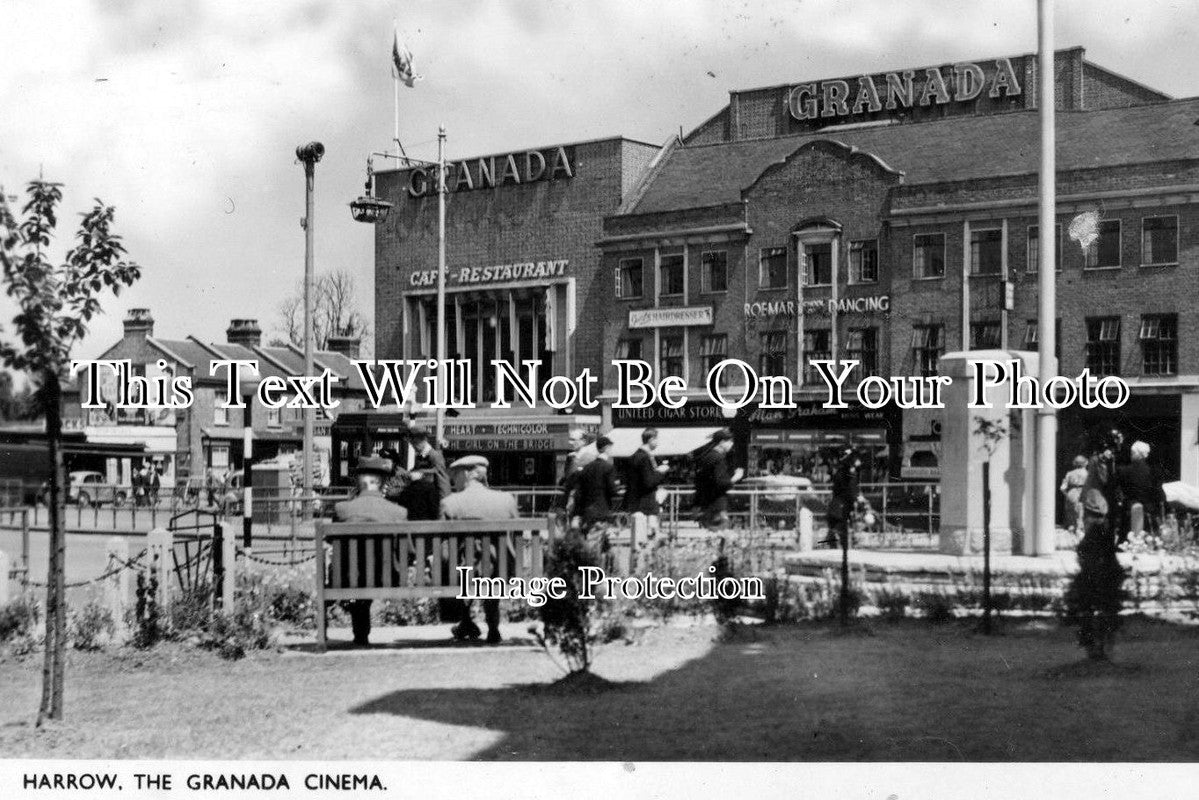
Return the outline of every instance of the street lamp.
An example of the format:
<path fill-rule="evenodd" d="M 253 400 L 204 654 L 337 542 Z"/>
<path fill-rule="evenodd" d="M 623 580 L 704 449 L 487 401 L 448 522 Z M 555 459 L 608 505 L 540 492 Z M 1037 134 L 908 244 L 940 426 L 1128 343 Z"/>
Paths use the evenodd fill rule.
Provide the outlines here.
<path fill-rule="evenodd" d="M 313 324 L 312 289 L 314 268 L 313 257 L 314 202 L 313 197 L 315 164 L 321 160 L 325 151 L 323 144 L 314 141 L 297 147 L 296 156 L 304 164 L 305 180 L 305 216 L 302 223 L 305 233 L 305 266 L 303 291 L 304 309 L 304 357 L 305 375 L 313 375 Z M 304 502 L 304 517 L 309 518 L 311 511 L 310 501 L 312 490 L 313 408 L 302 408 L 303 416 L 302 464 L 302 482 Z"/>
<path fill-rule="evenodd" d="M 439 235 L 437 297 L 437 338 L 436 359 L 439 366 L 444 362 L 446 353 L 445 312 L 445 281 L 446 269 L 445 232 L 446 166 L 444 148 L 446 136 L 444 125 L 438 133 L 438 160 L 433 162 L 410 158 L 405 155 L 375 152 L 368 155 L 366 193 L 350 203 L 352 217 L 356 221 L 373 224 L 384 222 L 394 204 L 374 196 L 373 157 L 393 158 L 402 162 L 407 166 L 435 167 L 437 175 Z M 435 439 L 439 448 L 444 437 L 445 409 L 439 402 L 436 409 Z"/>

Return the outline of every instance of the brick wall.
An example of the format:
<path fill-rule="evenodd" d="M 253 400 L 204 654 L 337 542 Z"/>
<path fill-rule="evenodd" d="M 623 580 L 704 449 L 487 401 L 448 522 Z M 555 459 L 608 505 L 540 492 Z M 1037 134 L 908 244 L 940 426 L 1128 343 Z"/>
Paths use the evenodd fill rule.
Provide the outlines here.
<path fill-rule="evenodd" d="M 657 146 L 615 139 L 575 144 L 575 177 L 451 193 L 447 197 L 446 228 L 446 261 L 449 272 L 461 268 L 553 259 L 570 259 L 568 274 L 575 278 L 577 324 L 573 344 L 573 368 L 590 367 L 599 374 L 604 316 L 595 312 L 611 294 L 610 277 L 599 271 L 600 251 L 596 243 L 602 236 L 602 218 L 618 209 L 623 191 L 630 189 L 658 150 Z M 414 198 L 407 193 L 408 177 L 403 171 L 380 174 L 376 192 L 396 206 L 386 222 L 376 227 L 375 353 L 382 358 L 400 358 L 403 351 L 400 311 L 412 272 L 437 269 L 437 195 Z"/>

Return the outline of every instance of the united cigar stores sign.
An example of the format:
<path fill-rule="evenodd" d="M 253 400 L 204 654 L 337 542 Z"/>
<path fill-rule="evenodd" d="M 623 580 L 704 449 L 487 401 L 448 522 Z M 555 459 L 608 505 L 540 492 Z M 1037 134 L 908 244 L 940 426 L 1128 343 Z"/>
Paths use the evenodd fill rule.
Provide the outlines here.
<path fill-rule="evenodd" d="M 447 163 L 446 186 L 448 192 L 457 192 L 574 178 L 576 165 L 574 147 L 559 146 L 542 150 L 532 150 Z M 409 170 L 407 191 L 412 197 L 437 196 L 437 166 Z"/>
<path fill-rule="evenodd" d="M 565 277 L 568 273 L 569 259 L 559 259 L 530 262 L 521 262 L 499 265 L 447 269 L 447 283 L 453 285 L 465 285 L 518 282 L 542 282 L 552 279 Z M 410 285 L 414 287 L 426 287 L 437 286 L 437 270 L 414 271 L 410 276 Z"/>
<path fill-rule="evenodd" d="M 984 94 L 991 99 L 1019 96 L 1022 91 L 1010 59 L 1003 58 L 981 63 L 966 62 L 944 67 L 928 67 L 921 70 L 909 70 L 799 84 L 789 90 L 786 100 L 791 116 L 798 120 L 845 117 L 907 108 L 926 107 L 971 101 Z"/>

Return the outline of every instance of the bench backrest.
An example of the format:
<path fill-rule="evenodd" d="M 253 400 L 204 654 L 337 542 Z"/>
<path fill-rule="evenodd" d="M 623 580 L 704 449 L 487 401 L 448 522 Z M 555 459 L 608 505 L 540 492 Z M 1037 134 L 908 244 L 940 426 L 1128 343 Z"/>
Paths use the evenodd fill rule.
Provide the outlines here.
<path fill-rule="evenodd" d="M 543 577 L 550 527 L 546 518 L 520 518 L 500 521 L 455 520 L 390 523 L 317 523 L 315 533 L 317 583 L 327 600 L 415 597 L 453 597 L 459 593 L 458 565 L 475 567 L 475 575 L 505 579 Z M 325 544 L 330 545 L 327 567 Z"/>

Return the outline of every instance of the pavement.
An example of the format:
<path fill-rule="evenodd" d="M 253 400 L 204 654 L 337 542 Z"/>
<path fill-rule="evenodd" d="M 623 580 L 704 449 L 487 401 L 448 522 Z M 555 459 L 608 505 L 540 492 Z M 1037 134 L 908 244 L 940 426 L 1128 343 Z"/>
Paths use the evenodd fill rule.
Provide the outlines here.
<path fill-rule="evenodd" d="M 327 629 L 327 651 L 351 655 L 375 655 L 401 652 L 416 649 L 425 651 L 480 652 L 515 649 L 532 650 L 539 649 L 539 645 L 527 632 L 529 622 L 502 623 L 500 629 L 505 641 L 497 645 L 488 645 L 481 640 L 461 642 L 454 640 L 450 634 L 451 624 L 407 626 L 373 626 L 370 635 L 371 646 L 364 648 L 353 646 L 351 629 L 338 627 Z M 318 654 L 315 630 L 289 630 L 280 637 L 279 644 L 288 652 L 294 654 Z"/>

